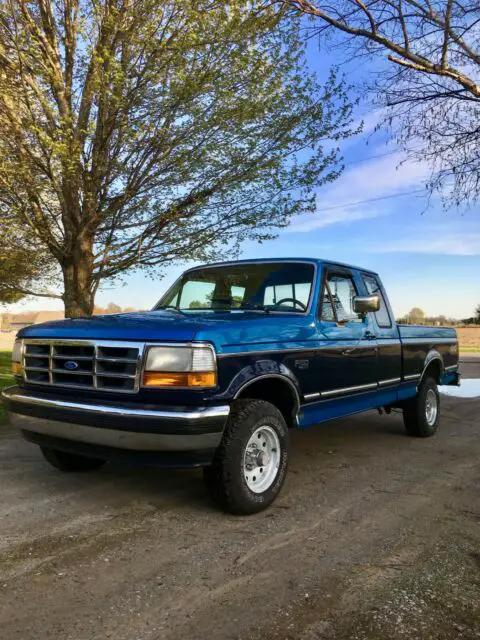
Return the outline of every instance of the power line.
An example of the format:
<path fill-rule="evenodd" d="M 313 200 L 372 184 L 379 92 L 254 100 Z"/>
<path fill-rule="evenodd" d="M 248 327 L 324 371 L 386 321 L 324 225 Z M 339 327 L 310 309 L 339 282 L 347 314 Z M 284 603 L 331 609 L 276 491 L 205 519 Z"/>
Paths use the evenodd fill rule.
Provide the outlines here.
<path fill-rule="evenodd" d="M 332 206 L 320 209 L 315 213 L 321 213 L 327 211 L 346 208 L 347 207 L 355 206 L 388 199 L 392 199 L 409 195 L 417 194 L 426 192 L 423 188 L 414 190 L 383 196 L 378 197 L 355 202 Z"/>
<path fill-rule="evenodd" d="M 374 155 L 344 163 L 344 166 L 349 166 L 353 165 L 358 164 L 379 158 L 395 155 L 399 154 L 402 152 L 398 150 L 394 150 L 396 151 L 392 151 Z"/>

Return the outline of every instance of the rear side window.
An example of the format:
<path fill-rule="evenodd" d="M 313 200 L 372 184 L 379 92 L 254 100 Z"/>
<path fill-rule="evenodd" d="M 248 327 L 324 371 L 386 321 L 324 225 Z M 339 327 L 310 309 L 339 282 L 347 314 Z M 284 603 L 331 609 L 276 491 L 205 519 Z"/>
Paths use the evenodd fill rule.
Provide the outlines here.
<path fill-rule="evenodd" d="M 360 316 L 353 311 L 353 298 L 358 294 L 352 276 L 345 274 L 329 273 L 325 280 L 322 294 L 321 309 L 321 319 L 326 321 L 341 322 L 360 320 Z"/>
<path fill-rule="evenodd" d="M 388 328 L 392 326 L 391 320 L 386 305 L 384 297 L 377 279 L 373 276 L 364 274 L 363 278 L 367 291 L 369 295 L 378 295 L 380 298 L 380 308 L 378 312 L 375 312 L 376 321 L 379 327 Z"/>

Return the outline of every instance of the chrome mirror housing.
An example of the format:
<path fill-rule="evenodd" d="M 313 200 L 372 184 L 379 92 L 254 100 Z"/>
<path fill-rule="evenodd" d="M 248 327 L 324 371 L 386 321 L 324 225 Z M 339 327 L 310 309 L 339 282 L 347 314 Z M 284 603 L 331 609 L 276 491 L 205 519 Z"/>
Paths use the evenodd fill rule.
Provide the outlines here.
<path fill-rule="evenodd" d="M 353 308 L 356 313 L 361 314 L 365 314 L 369 312 L 377 312 L 380 308 L 380 297 L 377 295 L 371 295 L 367 296 L 355 296 L 353 299 Z"/>

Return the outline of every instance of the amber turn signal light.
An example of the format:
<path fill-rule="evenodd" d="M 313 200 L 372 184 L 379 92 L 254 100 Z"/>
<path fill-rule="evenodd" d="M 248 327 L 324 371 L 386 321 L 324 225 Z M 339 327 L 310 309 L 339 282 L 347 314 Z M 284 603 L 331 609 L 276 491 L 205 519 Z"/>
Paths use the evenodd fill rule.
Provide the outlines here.
<path fill-rule="evenodd" d="M 15 375 L 22 375 L 22 367 L 20 363 L 18 362 L 12 362 L 12 373 Z"/>
<path fill-rule="evenodd" d="M 216 374 L 213 372 L 182 372 L 178 373 L 146 371 L 143 376 L 143 385 L 147 387 L 216 387 Z"/>

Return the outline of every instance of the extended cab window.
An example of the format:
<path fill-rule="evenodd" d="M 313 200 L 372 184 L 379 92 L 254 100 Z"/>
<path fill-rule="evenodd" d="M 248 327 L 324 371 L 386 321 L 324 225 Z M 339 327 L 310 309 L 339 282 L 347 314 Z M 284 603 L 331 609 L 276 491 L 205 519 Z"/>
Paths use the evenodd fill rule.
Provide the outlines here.
<path fill-rule="evenodd" d="M 338 322 L 353 321 L 359 320 L 360 316 L 353 311 L 353 298 L 358 294 L 352 277 L 346 274 L 329 273 L 325 279 L 321 305 L 321 319 L 328 321 Z"/>
<path fill-rule="evenodd" d="M 388 328 L 392 326 L 391 320 L 386 306 L 384 297 L 377 279 L 373 276 L 364 274 L 363 278 L 367 291 L 369 295 L 379 295 L 381 304 L 379 311 L 375 313 L 376 321 L 379 327 Z"/>

